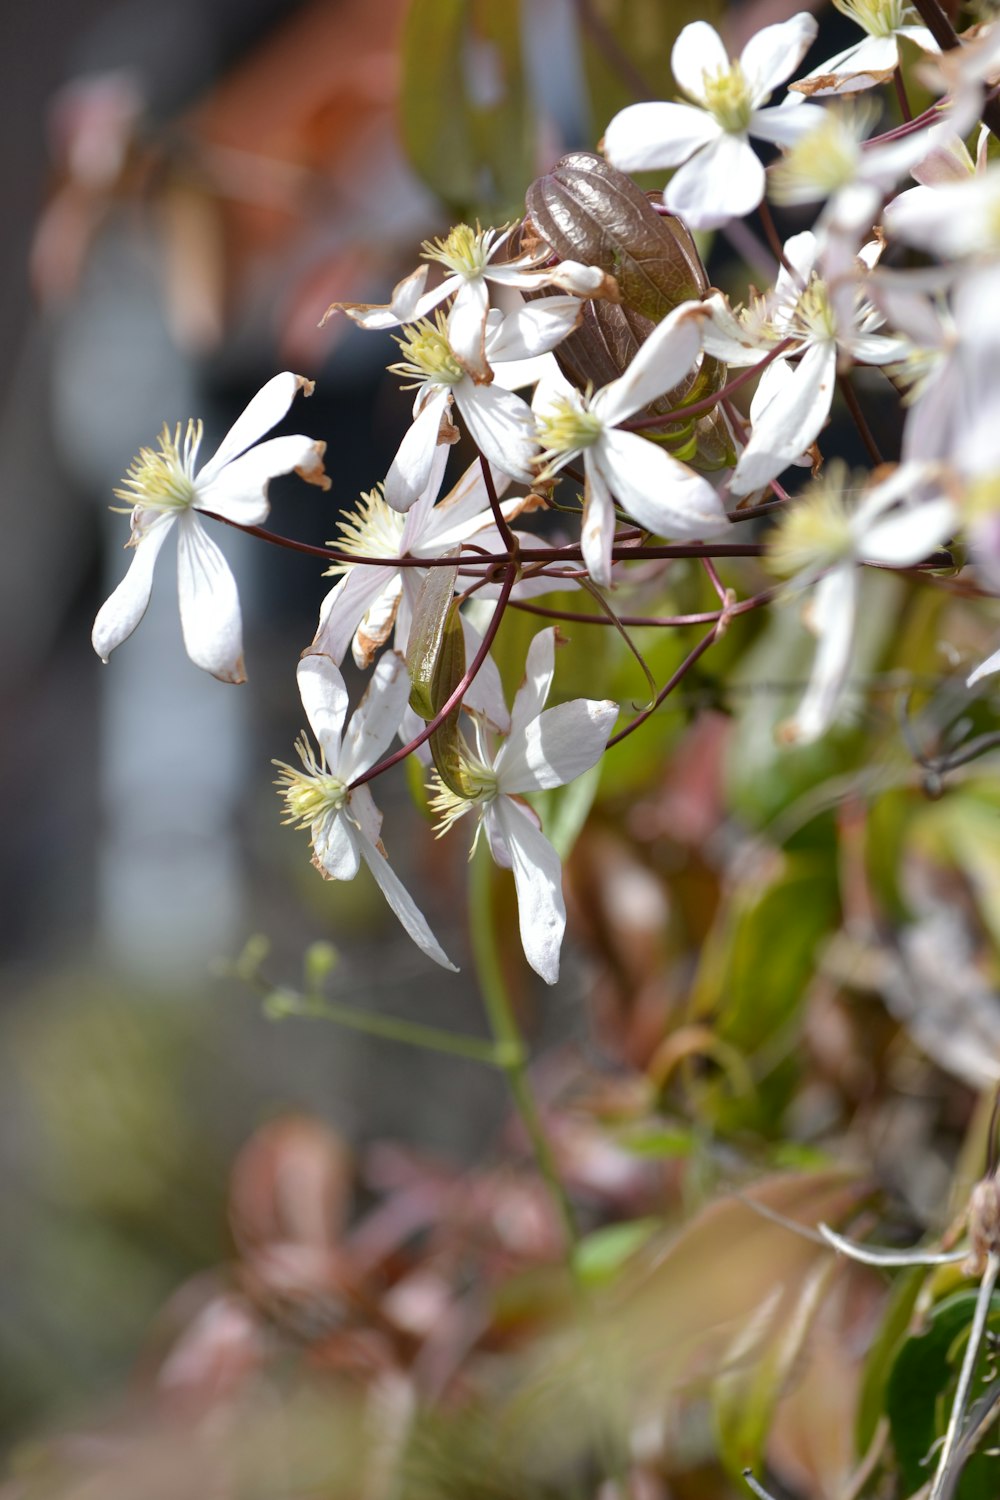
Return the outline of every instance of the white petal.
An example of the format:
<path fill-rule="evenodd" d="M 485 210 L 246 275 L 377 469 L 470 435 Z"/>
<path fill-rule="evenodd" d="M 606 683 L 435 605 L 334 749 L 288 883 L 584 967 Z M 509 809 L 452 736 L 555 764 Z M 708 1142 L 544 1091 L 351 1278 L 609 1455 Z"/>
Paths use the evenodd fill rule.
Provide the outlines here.
<path fill-rule="evenodd" d="M 177 516 L 164 512 L 145 530 L 135 548 L 127 573 L 96 615 L 92 633 L 92 645 L 102 661 L 107 662 L 111 652 L 131 635 L 141 620 L 148 606 L 152 588 L 154 567 L 160 549 Z"/>
<path fill-rule="evenodd" d="M 343 661 L 359 624 L 369 609 L 389 585 L 398 581 L 398 573 L 394 574 L 390 568 L 367 567 L 358 563 L 328 592 L 321 605 L 317 630 L 310 651 L 328 656 L 338 665 Z"/>
<path fill-rule="evenodd" d="M 388 304 L 382 305 L 358 303 L 334 303 L 328 308 L 321 321 L 321 326 L 337 311 L 345 312 L 357 325 L 369 330 L 385 330 L 415 321 L 422 317 L 448 295 L 453 288 L 447 282 L 430 294 L 430 300 L 422 297 L 430 266 L 425 264 L 397 283 Z"/>
<path fill-rule="evenodd" d="M 260 524 L 269 515 L 268 484 L 273 477 L 301 470 L 311 482 L 322 482 L 327 489 L 330 481 L 323 481 L 323 456 L 326 444 L 302 435 L 275 438 L 258 444 L 226 465 L 208 482 L 198 481 L 196 508 L 213 512 L 244 525 Z"/>
<path fill-rule="evenodd" d="M 846 563 L 835 568 L 817 583 L 811 603 L 811 626 L 819 637 L 810 681 L 796 714 L 782 726 L 781 735 L 786 741 L 798 744 L 811 743 L 820 737 L 834 721 L 851 664 L 856 612 L 857 578 L 853 563 Z"/>
<path fill-rule="evenodd" d="M 492 385 L 478 387 L 467 377 L 454 388 L 455 398 L 469 434 L 488 461 L 524 483 L 532 483 L 532 464 L 538 450 L 531 408 L 517 395 Z"/>
<path fill-rule="evenodd" d="M 687 539 L 701 538 L 713 535 L 729 524 L 726 512 L 717 493 L 709 481 L 676 459 L 659 445 L 632 433 L 612 428 L 603 434 L 597 447 L 592 450 L 595 464 L 623 506 L 642 526 L 660 536 Z"/>
<path fill-rule="evenodd" d="M 450 444 L 438 443 L 434 449 L 429 476 L 426 485 L 416 501 L 407 510 L 399 546 L 400 554 L 413 551 L 427 528 L 429 519 L 433 514 L 435 502 L 441 487 L 450 454 Z"/>
<path fill-rule="evenodd" d="M 684 218 L 689 227 L 697 229 L 716 227 L 735 217 L 744 217 L 759 205 L 764 195 L 765 183 L 764 168 L 743 136 L 723 134 L 678 169 L 664 191 L 664 201 L 669 209 Z"/>
<path fill-rule="evenodd" d="M 829 413 L 833 397 L 836 369 L 836 345 L 831 341 L 824 341 L 809 348 L 780 395 L 771 400 L 761 413 L 730 482 L 731 493 L 738 495 L 747 494 L 774 479 L 815 441 Z"/>
<path fill-rule="evenodd" d="M 508 732 L 511 717 L 508 712 L 499 670 L 492 656 L 488 653 L 463 699 L 464 705 L 470 710 L 484 715 L 500 733 Z M 464 616 L 460 616 L 463 632 L 467 663 L 471 663 L 482 644 L 482 637 Z"/>
<path fill-rule="evenodd" d="M 873 526 L 859 542 L 859 555 L 865 560 L 903 567 L 912 566 L 930 554 L 955 532 L 957 520 L 955 508 L 949 499 L 939 498 L 895 513 Z"/>
<path fill-rule="evenodd" d="M 488 341 L 488 355 L 492 364 L 535 358 L 549 352 L 577 327 L 582 318 L 583 304 L 578 297 L 566 295 L 539 298 L 508 314 L 490 335 Z"/>
<path fill-rule="evenodd" d="M 731 61 L 723 42 L 717 31 L 705 21 L 696 21 L 683 27 L 676 39 L 671 54 L 671 69 L 678 87 L 685 93 L 703 103 L 705 98 L 704 75 L 730 71 Z"/>
<path fill-rule="evenodd" d="M 178 524 L 178 593 L 182 633 L 187 654 L 194 663 L 221 680 L 237 683 L 245 680 L 242 652 L 242 624 L 237 586 L 229 566 L 217 545 L 209 536 L 194 512 L 190 511 L 180 517 Z"/>
<path fill-rule="evenodd" d="M 801 12 L 782 22 L 766 26 L 751 37 L 741 53 L 740 64 L 749 84 L 755 105 L 762 103 L 797 67 L 817 36 L 818 25 L 814 17 L 805 12 Z"/>
<path fill-rule="evenodd" d="M 377 846 L 362 835 L 358 835 L 360 853 L 392 909 L 406 932 L 426 955 L 445 968 L 457 972 L 457 966 L 450 961 L 431 931 L 427 922 Z"/>
<path fill-rule="evenodd" d="M 608 485 L 595 459 L 594 450 L 589 448 L 584 456 L 586 482 L 581 532 L 582 557 L 593 582 L 602 587 L 610 587 L 612 570 L 612 552 L 616 523 L 614 506 Z"/>
<path fill-rule="evenodd" d="M 354 712 L 344 734 L 339 773 L 348 783 L 370 768 L 388 748 L 398 729 L 408 699 L 410 684 L 404 661 L 396 652 L 387 652 L 380 659 L 363 698 Z"/>
<path fill-rule="evenodd" d="M 533 969 L 550 985 L 558 979 L 560 950 L 566 923 L 561 864 L 554 848 L 527 814 L 509 798 L 501 797 L 493 805 L 492 811 L 500 825 L 510 854 L 518 902 L 519 929 L 525 956 Z"/>
<path fill-rule="evenodd" d="M 348 695 L 344 679 L 338 667 L 329 656 L 316 652 L 309 652 L 301 658 L 297 668 L 297 681 L 303 706 L 309 723 L 332 773 L 341 777 L 341 736 L 347 713 Z"/>
<path fill-rule="evenodd" d="M 760 337 L 752 334 L 736 317 L 723 293 L 715 291 L 700 305 L 711 315 L 704 319 L 702 326 L 702 345 L 705 352 L 711 354 L 729 364 L 744 366 L 757 363 L 763 358 L 768 346 Z"/>
<path fill-rule="evenodd" d="M 822 125 L 824 112 L 820 106 L 802 104 L 793 109 L 778 107 L 754 110 L 748 129 L 751 135 L 777 145 L 788 147 L 795 144 L 801 137 Z"/>
<path fill-rule="evenodd" d="M 555 629 L 551 627 L 539 631 L 532 639 L 526 658 L 525 678 L 516 692 L 511 712 L 511 736 L 521 735 L 526 727 L 543 709 L 550 690 L 554 674 L 555 652 Z M 501 750 L 498 762 L 507 752 L 506 746 Z"/>
<path fill-rule="evenodd" d="M 286 371 L 275 376 L 259 390 L 228 432 L 214 455 L 197 474 L 196 479 L 199 489 L 208 484 L 216 477 L 223 466 L 229 463 L 273 428 L 286 414 L 299 390 L 311 395 L 313 383 L 304 377 Z"/>
<path fill-rule="evenodd" d="M 433 472 L 442 424 L 446 420 L 449 404 L 449 392 L 443 387 L 431 395 L 406 433 L 394 458 L 385 480 L 384 495 L 388 504 L 398 511 L 405 512 L 413 505 L 427 488 Z"/>
<path fill-rule="evenodd" d="M 329 812 L 312 825 L 311 834 L 315 860 L 325 876 L 333 880 L 346 881 L 354 879 L 360 866 L 360 855 L 356 833 L 341 809 Z"/>
<path fill-rule="evenodd" d="M 356 665 L 363 670 L 368 670 L 375 656 L 385 644 L 396 620 L 403 589 L 402 577 L 398 573 L 392 575 L 387 584 L 373 602 L 358 625 L 352 644 L 352 655 Z M 400 650 L 405 649 L 404 643 L 400 643 Z"/>
<path fill-rule="evenodd" d="M 600 759 L 619 712 L 618 705 L 610 700 L 576 699 L 545 710 L 512 733 L 496 760 L 495 766 L 501 791 L 508 794 L 529 792 L 561 786 L 592 768 Z"/>
<path fill-rule="evenodd" d="M 486 329 L 486 316 L 489 309 L 489 295 L 485 280 L 481 276 L 470 280 L 462 280 L 454 298 L 448 320 L 448 338 L 453 351 L 463 368 L 475 378 L 487 379 L 489 372 L 485 351 Z"/>
<path fill-rule="evenodd" d="M 986 659 L 970 673 L 966 679 L 966 686 L 970 687 L 983 678 L 1000 671 L 1000 648 Z"/>
<path fill-rule="evenodd" d="M 598 392 L 591 404 L 591 411 L 610 427 L 618 424 L 678 384 L 694 365 L 701 348 L 704 314 L 701 302 L 686 302 L 676 308 L 654 328 L 637 352 L 625 373 Z"/>
<path fill-rule="evenodd" d="M 679 165 L 700 148 L 719 137 L 722 128 L 706 110 L 683 104 L 644 102 L 628 106 L 613 117 L 606 130 L 603 141 L 604 155 L 620 171 L 633 172 Z"/>

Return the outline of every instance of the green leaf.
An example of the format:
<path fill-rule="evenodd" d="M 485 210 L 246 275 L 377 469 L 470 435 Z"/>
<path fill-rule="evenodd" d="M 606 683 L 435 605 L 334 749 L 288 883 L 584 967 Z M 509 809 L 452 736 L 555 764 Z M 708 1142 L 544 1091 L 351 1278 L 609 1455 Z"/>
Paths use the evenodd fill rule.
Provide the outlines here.
<path fill-rule="evenodd" d="M 892 1367 L 886 1387 L 886 1409 L 905 1494 L 913 1493 L 927 1482 L 934 1468 L 933 1455 L 926 1461 L 935 1443 L 943 1434 L 976 1302 L 976 1291 L 961 1291 L 940 1301 L 930 1312 L 926 1331 L 904 1342 Z M 997 1464 L 977 1455 L 967 1464 L 955 1492 L 958 1500 L 995 1500 L 998 1489 Z M 983 1391 L 982 1370 L 989 1364 L 982 1350 L 969 1399 L 974 1402 Z M 1000 1296 L 994 1296 L 987 1326 L 994 1332 L 1000 1330 Z"/>
<path fill-rule="evenodd" d="M 672 1128 L 643 1127 L 638 1129 L 634 1128 L 616 1136 L 616 1144 L 628 1152 L 639 1157 L 657 1159 L 690 1156 L 697 1145 L 689 1128 Z"/>
<path fill-rule="evenodd" d="M 463 632 L 457 602 L 453 600 L 448 611 L 435 663 L 430 692 L 433 716 L 440 711 L 459 685 L 465 673 L 465 649 Z M 463 742 L 459 724 L 462 707 L 456 707 L 430 736 L 429 745 L 436 770 L 447 787 L 460 797 L 470 795 L 464 767 Z"/>
<path fill-rule="evenodd" d="M 868 1453 L 879 1422 L 884 1414 L 887 1382 L 899 1349 L 907 1334 L 916 1303 L 927 1275 L 927 1268 L 914 1267 L 895 1278 L 881 1326 L 867 1355 L 858 1403 L 855 1439 L 858 1456 Z"/>
<path fill-rule="evenodd" d="M 417 173 L 455 214 L 496 222 L 516 216 L 534 165 L 535 127 L 524 78 L 521 36 L 521 4 L 513 0 L 412 0 L 404 30 L 401 117 L 403 145 Z"/>
<path fill-rule="evenodd" d="M 453 567 L 436 567 L 428 569 L 417 599 L 407 645 L 406 663 L 411 685 L 409 703 L 414 712 L 427 723 L 431 720 L 449 694 L 444 694 L 436 708 L 434 698 L 435 681 L 447 622 L 453 603 L 458 568 L 457 560 Z"/>
<path fill-rule="evenodd" d="M 663 1228 L 662 1220 L 646 1218 L 608 1226 L 592 1232 L 581 1239 L 574 1251 L 574 1266 L 582 1281 L 589 1286 L 601 1286 L 612 1280 L 624 1265 L 655 1233 Z"/>

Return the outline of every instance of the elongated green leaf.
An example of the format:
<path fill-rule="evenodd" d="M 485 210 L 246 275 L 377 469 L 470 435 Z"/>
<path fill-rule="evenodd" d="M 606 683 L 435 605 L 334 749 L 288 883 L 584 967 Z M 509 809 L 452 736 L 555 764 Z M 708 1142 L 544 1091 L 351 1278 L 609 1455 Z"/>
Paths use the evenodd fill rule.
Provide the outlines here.
<path fill-rule="evenodd" d="M 437 567 L 428 569 L 417 599 L 407 645 L 406 662 L 411 684 L 409 705 L 418 716 L 429 722 L 437 710 L 434 703 L 434 685 L 446 624 L 453 600 L 458 569 L 457 563 L 452 567 Z"/>
<path fill-rule="evenodd" d="M 457 602 L 453 600 L 447 612 L 436 658 L 431 686 L 432 717 L 439 712 L 460 683 L 465 671 L 465 645 Z M 463 766 L 462 739 L 459 724 L 461 709 L 456 707 L 431 736 L 429 743 L 435 767 L 446 786 L 458 796 L 467 796 L 469 791 Z"/>

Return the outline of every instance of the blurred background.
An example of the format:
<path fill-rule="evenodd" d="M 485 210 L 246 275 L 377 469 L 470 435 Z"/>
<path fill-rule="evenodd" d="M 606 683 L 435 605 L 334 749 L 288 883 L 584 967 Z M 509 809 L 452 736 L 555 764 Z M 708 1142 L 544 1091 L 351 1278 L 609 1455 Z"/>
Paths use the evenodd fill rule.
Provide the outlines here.
<path fill-rule="evenodd" d="M 89 646 L 93 614 L 126 569 L 127 519 L 108 508 L 131 458 L 167 423 L 204 417 L 208 453 L 255 390 L 282 367 L 317 380 L 283 427 L 326 439 L 329 496 L 289 479 L 273 483 L 272 529 L 318 544 L 334 536 L 337 513 L 382 478 L 408 418 L 383 339 L 319 320 L 331 300 L 383 300 L 428 238 L 463 216 L 499 224 L 518 213 L 526 184 L 567 148 L 593 148 L 612 113 L 638 96 L 669 97 L 668 52 L 678 29 L 695 16 L 724 22 L 731 47 L 801 4 L 442 0 L 58 0 L 0 15 L 6 230 L 0 244 L 0 440 L 4 837 L 0 851 L 0 1432 L 16 1496 L 41 1474 L 44 1494 L 122 1455 L 122 1423 L 146 1434 L 101 1493 L 143 1494 L 150 1463 L 171 1495 L 206 1487 L 186 1448 L 142 1427 L 151 1409 L 205 1436 L 207 1412 L 259 1433 L 267 1494 L 301 1491 L 269 1468 L 290 1422 L 308 1494 L 374 1430 L 389 1449 L 418 1400 L 503 1394 L 503 1414 L 424 1434 L 407 1497 L 592 1494 L 590 1378 L 558 1379 L 566 1352 L 513 1378 L 501 1362 L 565 1312 L 561 1230 L 494 1071 L 285 1014 L 295 990 L 482 1036 L 484 1027 L 467 934 L 465 841 L 436 844 L 400 779 L 378 788 L 393 860 L 462 973 L 430 972 L 370 884 L 325 885 L 310 867 L 304 834 L 281 827 L 270 759 L 287 759 L 302 720 L 293 674 L 327 585 L 311 560 L 230 534 L 220 538 L 240 583 L 249 684 L 230 689 L 201 674 L 184 655 L 167 555 L 142 626 L 103 668 Z M 881 576 L 870 583 L 863 654 L 870 690 L 848 727 L 807 752 L 778 751 L 773 727 L 800 690 L 812 647 L 791 610 L 735 628 L 617 760 L 567 871 L 571 925 L 560 986 L 542 997 L 513 963 L 510 983 L 539 1060 L 535 1078 L 561 1170 L 580 1208 L 594 1286 L 603 1287 L 665 1223 L 696 1228 L 632 1320 L 665 1391 L 705 1373 L 705 1328 L 738 1329 L 785 1276 L 774 1338 L 818 1306 L 814 1260 L 715 1191 L 780 1171 L 802 1174 L 760 1190 L 772 1209 L 807 1222 L 846 1215 L 874 1184 L 888 1195 L 901 1238 L 946 1222 L 959 1170 L 976 1175 L 987 1121 L 976 1096 L 1000 1077 L 994 943 L 1000 930 L 996 787 L 968 770 L 955 797 L 933 804 L 897 713 L 900 684 L 917 686 L 912 733 L 930 756 L 963 712 L 961 659 L 983 654 L 991 629 L 958 599 Z M 772 1453 L 809 1493 L 836 1494 L 853 1461 L 849 1411 L 885 1300 L 880 1279 L 848 1273 L 822 1308 L 808 1372 L 786 1403 Z M 760 1358 L 773 1386 L 730 1384 L 715 1415 L 665 1402 L 631 1422 L 636 1500 L 730 1495 L 740 1463 L 759 1455 L 777 1396 L 769 1332 Z M 561 696 L 594 691 L 640 706 L 645 685 L 614 632 L 572 633 Z M 647 609 L 713 609 L 708 577 L 682 564 L 639 585 Z M 768 276 L 768 252 L 735 230 L 706 248 L 713 280 L 745 295 L 744 254 Z M 665 681 L 694 638 L 638 632 L 651 667 Z M 536 620 L 520 616 L 499 649 L 509 688 Z M 850 40 L 844 17 L 824 14 L 817 58 Z M 768 580 L 753 562 L 726 569 L 724 582 L 747 594 Z M 872 419 L 891 444 L 899 414 L 876 402 Z M 512 892 L 501 880 L 491 900 L 512 933 Z M 339 1405 L 316 1393 L 330 1374 L 350 1377 Z M 988 693 L 960 732 L 994 727 Z M 502 1480 L 478 1490 L 486 1454 Z M 843 425 L 829 442 L 861 457 Z"/>

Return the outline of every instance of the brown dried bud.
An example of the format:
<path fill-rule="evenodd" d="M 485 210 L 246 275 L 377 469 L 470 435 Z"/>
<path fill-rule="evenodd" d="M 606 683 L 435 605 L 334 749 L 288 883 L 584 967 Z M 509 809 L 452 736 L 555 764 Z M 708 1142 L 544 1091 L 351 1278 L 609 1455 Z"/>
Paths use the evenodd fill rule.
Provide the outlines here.
<path fill-rule="evenodd" d="M 648 197 L 627 177 L 595 154 L 576 152 L 563 157 L 551 172 L 533 182 L 526 195 L 527 218 L 522 228 L 522 245 L 545 241 L 559 257 L 597 266 L 616 279 L 622 302 L 587 301 L 581 325 L 554 351 L 565 376 L 580 389 L 606 384 L 622 375 L 653 328 L 680 303 L 705 297 L 710 285 L 692 236 L 679 217 L 655 211 Z M 724 467 L 736 461 L 722 417 L 713 411 L 699 420 L 676 421 L 649 432 L 680 457 L 708 470 Z M 706 355 L 697 370 L 647 408 L 644 415 L 658 415 L 713 394 L 725 383 L 725 366 Z"/>

